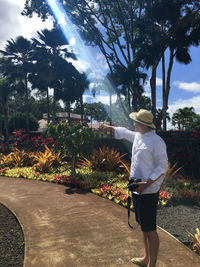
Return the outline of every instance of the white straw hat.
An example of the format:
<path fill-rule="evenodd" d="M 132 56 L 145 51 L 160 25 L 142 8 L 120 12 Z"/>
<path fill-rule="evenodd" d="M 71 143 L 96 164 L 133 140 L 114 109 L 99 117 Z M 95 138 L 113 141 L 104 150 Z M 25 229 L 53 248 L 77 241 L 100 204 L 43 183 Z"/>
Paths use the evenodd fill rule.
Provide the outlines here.
<path fill-rule="evenodd" d="M 153 129 L 156 129 L 156 127 L 153 123 L 153 115 L 150 111 L 143 109 L 141 109 L 137 112 L 133 112 L 129 114 L 129 117 L 135 121 L 147 126 Z"/>

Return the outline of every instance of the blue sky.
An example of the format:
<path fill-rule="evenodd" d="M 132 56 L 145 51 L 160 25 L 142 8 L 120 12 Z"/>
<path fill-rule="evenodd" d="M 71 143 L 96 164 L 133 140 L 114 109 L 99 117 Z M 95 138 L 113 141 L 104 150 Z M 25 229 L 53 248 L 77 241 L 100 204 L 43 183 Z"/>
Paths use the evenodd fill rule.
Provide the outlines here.
<path fill-rule="evenodd" d="M 196 112 L 200 114 L 200 47 L 191 47 L 190 52 L 193 61 L 188 65 L 181 64 L 177 62 L 174 62 L 171 79 L 171 89 L 169 99 L 169 113 L 173 114 L 178 108 L 189 107 L 193 106 Z M 52 28 L 52 20 L 48 20 L 47 22 L 42 22 L 36 15 L 31 19 L 21 16 L 20 13 L 22 11 L 25 0 L 0 0 L 0 23 L 1 27 L 0 36 L 0 49 L 5 48 L 6 41 L 17 36 L 22 35 L 27 38 L 35 37 L 37 36 L 36 31 L 45 28 Z M 98 50 L 93 48 L 94 49 L 89 49 L 95 66 L 95 72 L 92 76 L 98 76 L 108 71 L 108 67 L 102 54 Z M 101 94 L 97 94 L 94 99 L 89 93 L 85 93 L 84 100 L 88 102 L 96 102 L 100 101 L 104 103 L 108 103 L 109 99 L 105 92 L 101 92 Z M 158 68 L 157 77 L 157 107 L 161 107 L 162 103 L 162 81 L 161 68 Z M 75 63 L 76 67 L 84 71 L 88 68 L 88 62 L 83 60 Z M 151 92 L 147 82 L 145 89 L 147 96 Z M 117 96 L 113 96 L 113 100 L 114 102 Z M 73 40 L 71 40 L 71 44 L 73 45 Z"/>

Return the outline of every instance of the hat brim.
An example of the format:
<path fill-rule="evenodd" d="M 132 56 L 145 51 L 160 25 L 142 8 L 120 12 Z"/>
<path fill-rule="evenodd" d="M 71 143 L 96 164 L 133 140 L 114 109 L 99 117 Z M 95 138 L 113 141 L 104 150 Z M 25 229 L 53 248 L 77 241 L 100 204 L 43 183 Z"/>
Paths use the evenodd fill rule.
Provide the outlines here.
<path fill-rule="evenodd" d="M 133 120 L 139 123 L 149 127 L 153 129 L 156 129 L 156 126 L 152 123 L 147 123 L 137 119 L 137 112 L 133 112 L 129 114 L 129 117 Z"/>

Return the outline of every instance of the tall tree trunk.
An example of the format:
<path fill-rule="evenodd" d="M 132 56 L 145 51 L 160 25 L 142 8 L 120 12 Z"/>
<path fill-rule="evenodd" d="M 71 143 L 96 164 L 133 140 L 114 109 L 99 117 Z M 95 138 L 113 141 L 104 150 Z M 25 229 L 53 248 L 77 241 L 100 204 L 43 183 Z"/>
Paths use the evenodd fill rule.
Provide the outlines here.
<path fill-rule="evenodd" d="M 27 73 L 25 76 L 25 91 L 26 107 L 26 131 L 28 135 L 30 129 L 29 120 L 29 95 L 28 88 Z"/>
<path fill-rule="evenodd" d="M 52 120 L 53 126 L 55 124 L 56 110 L 56 90 L 54 87 L 53 92 L 53 109 L 52 116 Z"/>
<path fill-rule="evenodd" d="M 110 127 L 112 124 L 112 93 L 110 90 L 109 95 L 109 113 L 110 123 Z M 112 130 L 110 130 L 110 137 L 112 137 Z"/>
<path fill-rule="evenodd" d="M 166 114 L 168 107 L 168 99 L 170 90 L 170 86 L 171 74 L 173 65 L 174 57 L 174 49 L 170 49 L 170 58 L 168 67 L 166 83 L 165 89 L 165 93 L 163 101 L 163 130 L 166 131 L 167 129 Z"/>
<path fill-rule="evenodd" d="M 7 142 L 8 140 L 9 135 L 8 132 L 8 99 L 6 98 L 4 103 L 2 105 L 4 113 L 5 119 L 5 137 L 4 135 L 5 139 L 4 141 Z"/>
<path fill-rule="evenodd" d="M 109 113 L 110 121 L 110 125 L 112 125 L 112 94 L 110 90 L 109 95 Z"/>
<path fill-rule="evenodd" d="M 3 136 L 3 128 L 2 121 L 2 117 L 0 115 L 0 139 L 2 134 Z"/>
<path fill-rule="evenodd" d="M 74 154 L 72 155 L 71 168 L 71 172 L 72 178 L 74 176 L 76 167 L 76 155 Z"/>
<path fill-rule="evenodd" d="M 163 124 L 163 129 L 165 132 L 167 127 L 166 124 L 166 84 L 165 69 L 165 55 L 163 52 L 162 59 L 162 86 L 163 102 L 162 116 Z"/>
<path fill-rule="evenodd" d="M 84 117 L 84 112 L 83 99 L 83 95 L 81 95 L 80 99 L 81 113 L 81 120 L 83 123 Z"/>
<path fill-rule="evenodd" d="M 131 104 L 130 93 L 130 89 L 128 88 L 127 96 L 128 98 L 128 107 L 130 111 L 131 109 Z"/>
<path fill-rule="evenodd" d="M 155 119 L 156 115 L 156 76 L 157 64 L 154 64 L 152 67 L 152 74 L 150 79 L 151 95 L 152 109 L 152 113 Z"/>
<path fill-rule="evenodd" d="M 47 121 L 49 125 L 50 119 L 50 114 L 49 101 L 49 94 L 48 85 L 46 90 L 47 96 Z"/>
<path fill-rule="evenodd" d="M 70 126 L 71 122 L 71 108 L 70 103 L 68 100 L 66 103 L 66 110 L 68 114 L 68 123 Z"/>

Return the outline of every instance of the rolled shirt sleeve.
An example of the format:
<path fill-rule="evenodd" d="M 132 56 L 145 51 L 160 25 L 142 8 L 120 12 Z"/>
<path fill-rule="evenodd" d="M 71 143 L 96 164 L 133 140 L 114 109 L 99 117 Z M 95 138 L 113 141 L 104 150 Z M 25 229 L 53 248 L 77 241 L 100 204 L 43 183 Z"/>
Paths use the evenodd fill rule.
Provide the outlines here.
<path fill-rule="evenodd" d="M 161 138 L 154 146 L 154 157 L 155 167 L 153 171 L 150 175 L 149 177 L 151 180 L 155 180 L 160 176 L 163 174 L 165 174 L 168 168 L 168 159 L 167 155 L 166 146 L 163 140 Z"/>
<path fill-rule="evenodd" d="M 116 127 L 115 130 L 115 138 L 118 139 L 125 139 L 133 143 L 135 136 L 135 132 L 129 130 L 123 127 Z"/>

